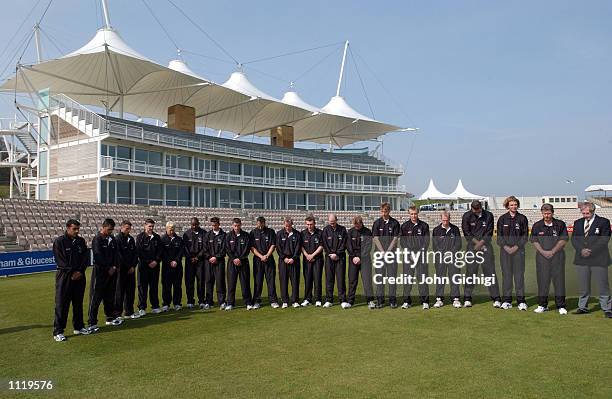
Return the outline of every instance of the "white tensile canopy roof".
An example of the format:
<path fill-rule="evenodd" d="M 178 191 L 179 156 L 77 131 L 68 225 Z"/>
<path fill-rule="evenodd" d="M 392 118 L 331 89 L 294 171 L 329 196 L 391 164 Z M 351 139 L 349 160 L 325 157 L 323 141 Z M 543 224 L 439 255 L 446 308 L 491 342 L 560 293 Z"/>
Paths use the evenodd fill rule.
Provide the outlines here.
<path fill-rule="evenodd" d="M 383 123 L 364 116 L 349 106 L 341 96 L 335 96 L 322 109 L 307 104 L 294 92 L 287 92 L 281 101 L 260 90 L 251 83 L 243 72 L 234 72 L 224 84 L 217 84 L 196 74 L 181 60 L 172 60 L 167 68 L 150 60 L 128 46 L 115 29 L 108 26 L 98 30 L 92 40 L 79 49 L 63 57 L 31 65 L 20 65 L 17 74 L 3 83 L 0 89 L 5 91 L 32 92 L 49 88 L 54 93 L 62 93 L 81 103 L 103 107 L 120 113 L 125 112 L 141 117 L 166 120 L 169 107 L 178 103 L 195 107 L 198 125 L 243 135 L 262 134 L 275 126 L 290 125 L 294 127 L 294 140 L 330 144 L 341 146 L 378 137 L 390 132 L 414 130 Z"/>
<path fill-rule="evenodd" d="M 458 180 L 457 186 L 453 192 L 449 194 L 450 197 L 454 199 L 463 200 L 482 200 L 486 199 L 486 197 L 474 194 L 471 193 L 464 188 L 463 184 L 461 179 Z"/>
<path fill-rule="evenodd" d="M 446 194 L 444 194 L 437 189 L 432 179 L 431 178 L 427 189 L 419 198 L 419 200 L 450 200 L 454 199 L 454 198 Z"/>
<path fill-rule="evenodd" d="M 608 185 L 592 185 L 588 186 L 585 190 L 585 192 L 604 191 L 612 191 L 612 184 Z"/>

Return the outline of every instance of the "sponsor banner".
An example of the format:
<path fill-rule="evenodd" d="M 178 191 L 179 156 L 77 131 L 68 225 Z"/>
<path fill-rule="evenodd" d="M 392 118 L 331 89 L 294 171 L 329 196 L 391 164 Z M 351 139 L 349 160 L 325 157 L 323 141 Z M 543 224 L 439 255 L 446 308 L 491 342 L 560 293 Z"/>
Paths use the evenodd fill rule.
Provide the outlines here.
<path fill-rule="evenodd" d="M 54 256 L 52 250 L 48 250 L 44 251 L 30 251 L 16 252 L 0 253 L 0 276 L 6 276 L 10 275 L 34 273 L 55 270 L 56 266 Z"/>

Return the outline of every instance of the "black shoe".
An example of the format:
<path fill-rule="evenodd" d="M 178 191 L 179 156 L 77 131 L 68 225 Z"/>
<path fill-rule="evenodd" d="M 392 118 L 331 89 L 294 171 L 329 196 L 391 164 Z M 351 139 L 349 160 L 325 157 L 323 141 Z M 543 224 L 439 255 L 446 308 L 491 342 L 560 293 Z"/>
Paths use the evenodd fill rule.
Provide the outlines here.
<path fill-rule="evenodd" d="M 586 314 L 590 313 L 588 309 L 584 308 L 578 308 L 575 313 L 576 314 L 580 315 L 581 314 Z"/>
<path fill-rule="evenodd" d="M 397 303 L 391 303 L 390 305 L 391 309 L 396 309 L 398 307 Z"/>
<path fill-rule="evenodd" d="M 612 311 L 609 311 L 605 312 L 605 317 L 608 318 L 612 318 Z"/>
<path fill-rule="evenodd" d="M 384 303 L 377 303 L 375 307 L 377 309 L 382 309 L 384 307 Z"/>

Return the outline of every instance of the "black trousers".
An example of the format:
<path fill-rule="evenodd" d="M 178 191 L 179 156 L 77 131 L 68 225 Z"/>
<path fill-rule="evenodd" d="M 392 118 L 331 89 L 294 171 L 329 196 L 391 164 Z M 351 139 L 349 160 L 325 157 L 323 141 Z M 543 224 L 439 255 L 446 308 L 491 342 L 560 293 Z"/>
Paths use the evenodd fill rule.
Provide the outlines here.
<path fill-rule="evenodd" d="M 349 257 L 348 274 L 348 283 L 349 287 L 348 292 L 348 302 L 352 305 L 354 305 L 359 281 L 359 274 L 361 273 L 363 284 L 363 288 L 366 300 L 368 302 L 373 300 L 372 277 L 372 269 L 369 258 L 362 257 L 359 265 L 353 264 L 351 256 Z"/>
<path fill-rule="evenodd" d="M 205 270 L 204 261 L 202 260 L 192 263 L 190 257 L 185 259 L 185 283 L 187 300 L 187 304 L 195 304 L 194 291 L 197 293 L 198 300 L 198 304 L 202 304 L 205 303 Z M 197 292 L 195 289 L 197 285 Z"/>
<path fill-rule="evenodd" d="M 252 301 L 250 283 L 250 268 L 248 259 L 242 259 L 240 266 L 235 266 L 232 260 L 228 259 L 227 268 L 227 279 L 228 295 L 227 304 L 235 307 L 235 299 L 236 289 L 238 278 L 240 281 L 242 295 L 245 305 L 251 305 Z"/>
<path fill-rule="evenodd" d="M 495 258 L 493 252 L 492 247 L 486 245 L 486 251 L 483 252 L 483 262 L 474 261 L 466 265 L 466 276 L 469 277 L 477 276 L 479 265 L 482 269 L 482 273 L 486 277 L 494 277 L 494 283 L 488 287 L 490 298 L 495 301 L 499 301 L 500 299 L 499 288 L 495 268 Z M 473 283 L 467 284 L 464 284 L 464 300 L 468 301 L 472 301 L 472 296 L 475 285 Z"/>
<path fill-rule="evenodd" d="M 58 269 L 56 273 L 55 290 L 55 311 L 53 335 L 63 334 L 66 327 L 70 305 L 72 304 L 72 319 L 74 330 L 79 330 L 84 328 L 83 313 L 83 302 L 86 284 L 86 280 L 84 272 L 80 279 L 75 281 L 71 279 L 71 272 L 63 269 Z"/>
<path fill-rule="evenodd" d="M 90 292 L 90 300 L 88 318 L 88 322 L 89 326 L 96 325 L 98 321 L 97 317 L 100 304 L 103 303 L 106 321 L 110 321 L 119 316 L 119 314 L 115 306 L 115 298 L 117 282 L 118 270 L 111 276 L 106 268 L 94 265 L 91 275 Z"/>
<path fill-rule="evenodd" d="M 287 264 L 280 260 L 279 263 L 279 274 L 281 297 L 282 303 L 299 303 L 300 270 L 300 263 L 298 259 L 292 264 Z M 288 288 L 289 284 L 291 280 L 291 297 L 289 298 Z"/>
<path fill-rule="evenodd" d="M 384 277 L 396 277 L 398 265 L 394 262 L 388 264 L 386 263 L 380 268 L 376 270 L 376 273 L 380 274 L 380 284 L 376 284 L 377 305 L 384 305 L 385 289 L 386 284 L 382 283 Z M 396 298 L 397 286 L 396 284 L 389 284 L 388 293 L 389 291 L 389 304 L 396 304 L 397 300 Z"/>
<path fill-rule="evenodd" d="M 206 303 L 211 306 L 214 306 L 213 295 L 213 290 L 216 286 L 217 297 L 219 305 L 226 303 L 226 282 L 224 258 L 218 258 L 218 262 L 213 265 L 207 259 L 205 262 L 206 299 Z"/>
<path fill-rule="evenodd" d="M 305 284 L 305 290 L 304 299 L 309 301 L 311 304 L 314 301 L 322 301 L 322 287 L 323 265 L 323 258 L 320 256 L 313 259 L 313 262 L 308 262 L 304 256 L 303 259 L 303 272 Z M 314 298 L 313 295 L 313 287 L 314 289 Z"/>
<path fill-rule="evenodd" d="M 136 285 L 136 270 L 132 273 L 128 275 L 128 268 L 120 268 L 117 280 L 117 286 L 115 298 L 115 308 L 119 315 L 123 312 L 127 316 L 131 316 L 134 312 L 134 305 Z"/>
<path fill-rule="evenodd" d="M 326 256 L 325 264 L 326 280 L 326 301 L 333 303 L 334 289 L 334 284 L 336 281 L 338 289 L 338 295 L 340 302 L 347 302 L 346 291 L 346 256 L 339 256 L 338 260 L 334 261 L 328 256 Z"/>
<path fill-rule="evenodd" d="M 421 283 L 423 280 L 423 278 L 428 276 L 428 263 L 418 262 L 415 267 L 411 267 L 411 264 L 405 263 L 403 265 L 403 274 L 411 276 L 417 281 L 418 287 L 419 297 L 422 304 L 429 302 L 429 286 L 425 283 Z M 413 284 L 409 283 L 404 284 L 403 291 L 404 303 L 412 304 L 411 295 L 411 291 Z"/>
<path fill-rule="evenodd" d="M 525 250 L 520 248 L 514 254 L 510 255 L 502 248 L 500 248 L 500 259 L 502 275 L 502 298 L 504 302 L 512 303 L 512 299 L 513 283 L 516 290 L 517 303 L 525 303 L 525 282 L 524 278 L 525 268 Z"/>
<path fill-rule="evenodd" d="M 182 284 L 183 272 L 182 267 L 179 263 L 176 268 L 171 267 L 169 262 L 163 262 L 162 267 L 162 306 L 169 306 L 171 302 L 174 306 L 181 305 L 182 297 Z"/>
<path fill-rule="evenodd" d="M 454 300 L 460 298 L 460 290 L 459 285 L 454 282 L 454 276 L 460 276 L 460 268 L 456 267 L 454 263 L 450 263 L 438 262 L 436 261 L 435 265 L 436 275 L 439 278 L 447 277 L 449 281 L 450 289 L 450 298 Z M 436 290 L 435 292 L 436 298 L 444 299 L 445 284 L 440 282 L 436 283 Z"/>
<path fill-rule="evenodd" d="M 160 267 L 159 263 L 155 268 L 151 268 L 145 263 L 140 262 L 138 268 L 138 291 L 139 303 L 138 308 L 144 310 L 147 308 L 147 294 L 148 294 L 152 309 L 159 308 L 159 291 L 158 287 L 159 283 Z"/>
<path fill-rule="evenodd" d="M 263 287 L 264 275 L 266 282 L 269 302 L 274 303 L 278 302 L 276 287 L 276 265 L 274 257 L 270 256 L 266 262 L 262 262 L 257 256 L 253 256 L 253 274 L 254 284 L 253 303 L 261 304 L 261 295 L 263 291 Z"/>
<path fill-rule="evenodd" d="M 565 287 L 565 252 L 562 250 L 550 259 L 548 259 L 538 253 L 536 255 L 536 267 L 538 291 L 538 306 L 548 307 L 548 298 L 551 281 L 554 287 L 555 304 L 557 308 L 566 308 Z"/>

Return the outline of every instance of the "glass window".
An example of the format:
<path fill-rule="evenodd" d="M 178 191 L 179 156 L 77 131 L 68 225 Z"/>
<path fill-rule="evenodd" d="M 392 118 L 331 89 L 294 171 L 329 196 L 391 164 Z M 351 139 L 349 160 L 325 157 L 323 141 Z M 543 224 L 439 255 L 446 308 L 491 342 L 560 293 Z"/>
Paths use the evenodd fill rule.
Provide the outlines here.
<path fill-rule="evenodd" d="M 107 188 L 107 181 L 105 180 L 101 180 L 101 186 L 100 190 L 101 194 L 101 202 L 104 203 L 108 203 Z"/>
<path fill-rule="evenodd" d="M 235 175 L 240 175 L 241 173 L 241 167 L 240 163 L 223 161 L 219 161 L 219 171 L 222 173 L 230 174 Z"/>
<path fill-rule="evenodd" d="M 266 205 L 266 209 L 286 209 L 284 193 L 278 192 L 271 192 L 265 191 Z"/>
<path fill-rule="evenodd" d="M 324 210 L 325 208 L 325 196 L 324 194 L 314 193 L 309 193 L 308 196 L 308 209 L 311 210 Z"/>
<path fill-rule="evenodd" d="M 347 206 L 347 210 L 354 211 L 354 210 L 361 211 L 363 210 L 363 207 L 362 202 L 363 198 L 362 196 L 358 196 L 348 195 L 350 196 L 346 196 Z"/>
<path fill-rule="evenodd" d="M 301 169 L 302 170 L 288 168 L 287 171 L 287 178 L 290 180 L 301 181 L 305 181 L 306 174 L 305 170 Z"/>
<path fill-rule="evenodd" d="M 171 206 L 177 206 L 177 186 L 175 185 L 166 185 L 166 205 Z"/>
<path fill-rule="evenodd" d="M 116 153 L 117 158 L 122 159 L 131 160 L 132 158 L 132 148 L 128 147 L 121 146 L 117 146 Z"/>
<path fill-rule="evenodd" d="M 187 186 L 178 186 L 177 192 L 178 206 L 184 206 L 186 207 L 191 206 L 191 187 Z"/>
<path fill-rule="evenodd" d="M 198 195 L 197 206 L 202 207 L 217 207 L 217 202 L 216 189 L 206 188 L 197 188 Z"/>
<path fill-rule="evenodd" d="M 314 182 L 321 183 L 325 182 L 325 173 L 324 171 L 316 170 L 309 170 L 308 173 L 308 181 L 310 182 Z"/>
<path fill-rule="evenodd" d="M 263 209 L 264 205 L 264 196 L 263 191 L 252 191 L 244 190 L 244 208 L 255 209 Z"/>
<path fill-rule="evenodd" d="M 154 165 L 161 166 L 163 165 L 162 160 L 162 153 L 160 152 L 149 151 L 148 154 L 149 164 Z"/>
<path fill-rule="evenodd" d="M 244 171 L 244 176 L 257 177 L 263 177 L 263 166 L 259 165 L 245 164 L 243 165 Z"/>
<path fill-rule="evenodd" d="M 327 208 L 330 210 L 343 210 L 344 206 L 344 200 L 343 196 L 339 195 L 329 195 L 327 199 Z"/>
<path fill-rule="evenodd" d="M 287 205 L 288 209 L 294 209 L 305 210 L 306 208 L 306 198 L 305 194 L 301 193 L 293 193 L 291 192 L 287 194 Z"/>
<path fill-rule="evenodd" d="M 116 186 L 116 202 L 120 204 L 132 204 L 132 183 L 125 181 L 117 181 Z"/>
<path fill-rule="evenodd" d="M 367 185 L 380 185 L 380 176 L 374 175 L 367 175 L 365 176 L 364 177 L 364 184 Z"/>
<path fill-rule="evenodd" d="M 266 177 L 270 179 L 283 179 L 285 176 L 285 172 L 284 168 L 283 168 L 266 167 Z"/>
<path fill-rule="evenodd" d="M 137 148 L 135 151 L 135 160 L 140 162 L 147 163 L 148 161 L 148 152 L 145 150 Z"/>
<path fill-rule="evenodd" d="M 241 190 L 237 189 L 219 189 L 219 203 L 220 207 L 225 208 L 242 208 L 241 194 Z"/>
<path fill-rule="evenodd" d="M 163 205 L 163 197 L 162 192 L 163 188 L 162 184 L 149 184 L 141 182 L 135 182 L 135 204 L 154 205 Z"/>

